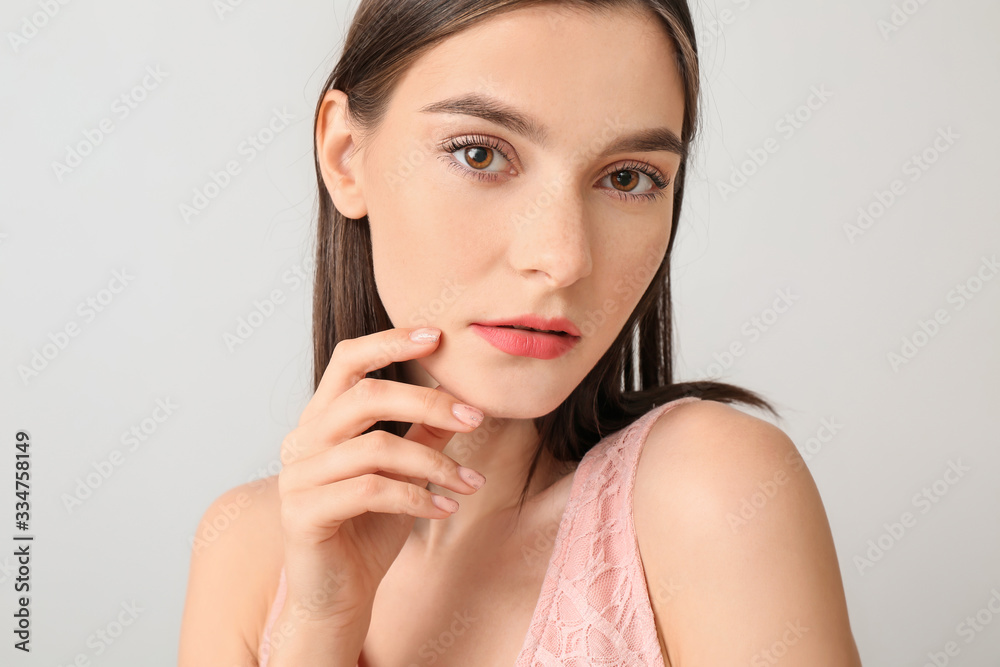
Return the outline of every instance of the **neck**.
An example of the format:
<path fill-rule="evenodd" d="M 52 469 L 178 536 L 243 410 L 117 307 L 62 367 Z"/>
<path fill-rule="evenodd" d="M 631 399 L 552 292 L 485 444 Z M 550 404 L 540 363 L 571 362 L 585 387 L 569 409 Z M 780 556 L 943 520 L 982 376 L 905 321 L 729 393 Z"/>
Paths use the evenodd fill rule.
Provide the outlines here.
<path fill-rule="evenodd" d="M 539 435 L 532 419 L 498 418 L 487 414 L 482 424 L 471 433 L 455 433 L 442 451 L 459 464 L 482 473 L 487 480 L 483 487 L 471 495 L 459 494 L 432 483 L 426 485 L 430 491 L 456 500 L 460 506 L 454 514 L 443 519 L 416 518 L 410 536 L 426 555 L 435 556 L 464 545 L 482 544 L 484 536 L 499 537 L 523 521 L 517 515 L 517 508 L 526 477 L 539 441 Z M 525 498 L 524 513 L 548 499 L 547 491 L 576 466 L 555 461 L 548 451 L 542 451 Z M 411 360 L 403 363 L 403 382 L 436 388 L 439 384 L 417 364 Z"/>
<path fill-rule="evenodd" d="M 460 464 L 480 472 L 488 479 L 483 487 L 471 495 L 460 494 L 432 483 L 426 485 L 430 491 L 456 500 L 461 506 L 453 515 L 444 519 L 416 519 L 411 535 L 421 543 L 425 552 L 442 551 L 480 538 L 483 533 L 496 535 L 498 530 L 513 523 L 524 484 L 538 441 L 538 434 L 531 420 L 500 419 L 488 416 L 473 433 L 456 433 L 442 452 Z M 554 484 L 565 476 L 572 467 L 556 462 L 544 450 L 535 469 L 525 500 L 524 511 L 536 504 Z"/>

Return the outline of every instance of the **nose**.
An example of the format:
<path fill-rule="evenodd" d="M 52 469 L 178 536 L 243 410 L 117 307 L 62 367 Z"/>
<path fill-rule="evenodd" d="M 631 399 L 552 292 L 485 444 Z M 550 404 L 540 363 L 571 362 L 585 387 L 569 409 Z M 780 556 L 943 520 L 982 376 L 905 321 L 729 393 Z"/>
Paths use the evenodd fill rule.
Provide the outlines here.
<path fill-rule="evenodd" d="M 537 275 L 542 277 L 552 287 L 565 287 L 590 274 L 592 266 L 591 244 L 583 202 L 572 188 L 565 185 L 559 188 L 548 188 L 541 190 L 531 199 L 520 204 L 521 210 L 512 214 L 512 238 L 509 251 L 510 263 L 518 273 L 531 277 Z"/>

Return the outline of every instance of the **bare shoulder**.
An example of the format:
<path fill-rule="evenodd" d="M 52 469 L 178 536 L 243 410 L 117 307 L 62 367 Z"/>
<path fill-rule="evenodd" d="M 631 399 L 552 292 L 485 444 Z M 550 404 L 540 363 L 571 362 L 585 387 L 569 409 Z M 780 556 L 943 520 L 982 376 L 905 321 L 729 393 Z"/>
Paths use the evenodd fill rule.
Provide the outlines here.
<path fill-rule="evenodd" d="M 724 403 L 708 400 L 701 400 L 682 404 L 672 408 L 657 418 L 650 430 L 643 448 L 639 470 L 650 469 L 660 473 L 678 474 L 683 471 L 677 467 L 686 464 L 694 470 L 683 469 L 687 473 L 695 472 L 702 466 L 714 476 L 731 474 L 744 479 L 746 465 L 756 465 L 769 469 L 779 466 L 791 472 L 805 470 L 805 464 L 793 443 L 781 429 L 766 421 Z"/>
<path fill-rule="evenodd" d="M 219 495 L 204 512 L 193 535 L 188 584 L 182 623 L 179 653 L 179 667 L 196 667 L 212 665 L 256 665 L 258 648 L 266 618 L 278 585 L 283 555 L 277 475 L 235 486 Z"/>
<path fill-rule="evenodd" d="M 731 664 L 770 665 L 780 657 L 785 666 L 812 665 L 855 667 L 861 664 L 850 627 L 839 564 L 826 513 L 816 483 L 791 439 L 779 427 L 727 404 L 705 400 L 678 405 L 657 418 L 645 441 L 636 474 L 633 507 L 634 524 L 655 618 L 671 664 Z"/>

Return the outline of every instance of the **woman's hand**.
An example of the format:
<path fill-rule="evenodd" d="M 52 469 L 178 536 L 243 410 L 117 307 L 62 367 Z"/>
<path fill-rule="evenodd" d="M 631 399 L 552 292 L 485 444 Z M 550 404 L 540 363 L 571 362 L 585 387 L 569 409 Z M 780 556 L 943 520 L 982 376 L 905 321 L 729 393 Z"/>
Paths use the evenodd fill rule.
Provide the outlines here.
<path fill-rule="evenodd" d="M 441 451 L 455 432 L 471 432 L 482 419 L 482 413 L 472 408 L 473 418 L 464 424 L 453 412 L 456 399 L 442 390 L 365 377 L 367 373 L 393 362 L 417 358 L 435 351 L 438 339 L 415 341 L 410 338 L 411 329 L 392 329 L 338 343 L 316 392 L 302 414 L 298 426 L 282 441 L 279 481 L 287 594 L 285 606 L 296 605 L 309 616 L 300 620 L 348 626 L 369 614 L 378 586 L 402 548 L 417 517 L 436 519 L 449 517 L 453 510 L 441 509 L 457 503 L 426 490 L 427 481 L 459 493 L 472 494 L 477 488 L 462 478 L 473 480 L 479 474 L 463 469 Z M 380 419 L 413 423 L 403 438 L 384 431 L 363 432 Z"/>

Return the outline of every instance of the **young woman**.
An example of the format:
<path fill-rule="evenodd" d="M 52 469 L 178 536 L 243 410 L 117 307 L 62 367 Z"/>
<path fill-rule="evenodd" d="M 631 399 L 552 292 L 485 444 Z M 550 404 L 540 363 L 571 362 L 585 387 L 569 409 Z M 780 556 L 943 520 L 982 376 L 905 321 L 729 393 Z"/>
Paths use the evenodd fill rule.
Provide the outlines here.
<path fill-rule="evenodd" d="M 280 475 L 231 489 L 206 510 L 192 559 L 180 646 L 181 667 L 209 666 L 604 665 L 859 665 L 830 528 L 816 486 L 792 442 L 781 430 L 726 403 L 774 409 L 753 392 L 715 382 L 673 383 L 669 256 L 679 225 L 686 162 L 697 121 L 698 71 L 693 25 L 685 0 L 538 2 L 519 0 L 362 0 L 342 53 L 316 109 L 315 148 L 320 198 L 314 308 L 315 394 L 283 442 Z M 228 528 L 213 533 L 213 520 L 226 513 Z"/>

